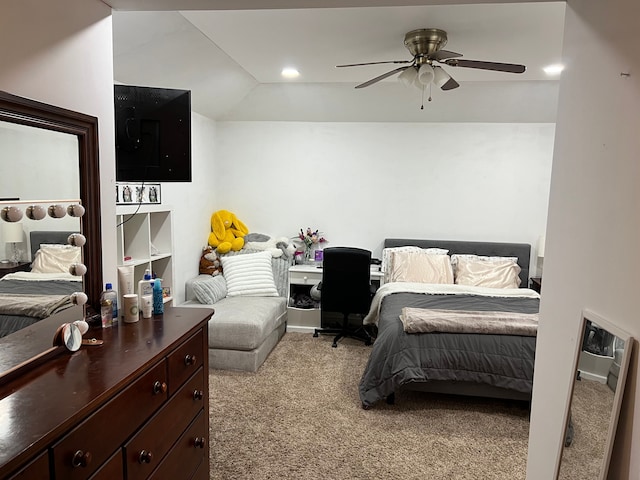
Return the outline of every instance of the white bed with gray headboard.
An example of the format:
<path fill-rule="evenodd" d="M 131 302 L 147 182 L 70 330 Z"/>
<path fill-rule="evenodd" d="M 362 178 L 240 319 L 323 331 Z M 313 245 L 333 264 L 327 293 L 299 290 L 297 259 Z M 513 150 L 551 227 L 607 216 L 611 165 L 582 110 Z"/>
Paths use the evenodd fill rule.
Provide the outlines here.
<path fill-rule="evenodd" d="M 529 400 L 532 393 L 539 294 L 527 288 L 531 248 L 529 244 L 515 243 L 404 239 L 385 239 L 382 263 L 387 270 L 385 283 L 377 292 L 365 324 L 377 324 L 377 336 L 359 386 L 362 407 L 369 408 L 378 401 L 384 399 L 391 403 L 400 389 L 409 388 L 435 392 Z"/>

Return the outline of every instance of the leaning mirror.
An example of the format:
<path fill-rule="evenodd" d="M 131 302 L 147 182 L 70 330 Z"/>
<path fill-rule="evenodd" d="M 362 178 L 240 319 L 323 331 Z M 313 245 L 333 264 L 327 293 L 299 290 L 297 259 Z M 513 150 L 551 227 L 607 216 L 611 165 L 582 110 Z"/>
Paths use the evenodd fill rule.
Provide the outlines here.
<path fill-rule="evenodd" d="M 5 248 L 2 258 L 19 270 L 23 264 L 27 269 L 33 257 L 34 245 L 29 245 L 35 229 L 46 234 L 56 231 L 64 241 L 70 232 L 81 232 L 86 239 L 83 249 L 83 262 L 87 268 L 83 288 L 88 298 L 88 305 L 98 311 L 102 280 L 99 171 L 97 118 L 6 93 L 0 91 L 0 155 L 2 159 L 0 167 L 0 207 L 7 217 L 20 209 L 20 218 L 1 222 L 0 240 Z M 11 362 L 20 360 L 0 355 L 0 369 L 10 367 Z M 77 215 L 73 210 L 72 204 L 77 204 L 84 215 Z M 46 217 L 36 222 L 27 219 L 39 216 Z M 66 243 L 61 240 L 52 243 Z"/>
<path fill-rule="evenodd" d="M 565 480 L 574 479 L 586 480 L 595 479 L 606 479 L 622 400 L 633 341 L 629 335 L 602 317 L 588 310 L 582 312 L 581 333 L 576 356 L 571 397 L 565 417 L 565 429 L 566 435 L 557 478 Z"/>

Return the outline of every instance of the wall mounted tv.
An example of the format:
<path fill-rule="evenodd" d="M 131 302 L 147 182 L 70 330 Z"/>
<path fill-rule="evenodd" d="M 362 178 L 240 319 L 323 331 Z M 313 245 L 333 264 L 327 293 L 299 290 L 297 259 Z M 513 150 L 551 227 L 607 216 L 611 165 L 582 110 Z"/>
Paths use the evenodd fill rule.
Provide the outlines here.
<path fill-rule="evenodd" d="M 116 145 L 116 181 L 155 182 L 191 182 L 191 92 L 187 90 L 121 85 L 114 85 Z"/>

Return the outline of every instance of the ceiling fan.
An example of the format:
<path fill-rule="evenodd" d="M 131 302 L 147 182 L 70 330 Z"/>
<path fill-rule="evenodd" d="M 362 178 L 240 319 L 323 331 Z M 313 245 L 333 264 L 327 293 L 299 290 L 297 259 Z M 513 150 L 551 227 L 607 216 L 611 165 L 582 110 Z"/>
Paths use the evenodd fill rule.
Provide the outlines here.
<path fill-rule="evenodd" d="M 348 67 L 390 63 L 395 64 L 410 64 L 395 69 L 378 76 L 356 86 L 355 88 L 362 88 L 367 87 L 395 74 L 399 74 L 399 80 L 406 85 L 415 85 L 422 89 L 432 83 L 444 90 L 451 90 L 460 86 L 438 63 L 453 67 L 462 67 L 496 71 L 512 73 L 523 73 L 526 69 L 525 65 L 461 59 L 462 54 L 442 49 L 447 42 L 447 34 L 444 30 L 433 28 L 413 30 L 405 34 L 404 45 L 414 57 L 410 60 L 380 61 L 354 64 L 338 65 L 336 67 Z"/>

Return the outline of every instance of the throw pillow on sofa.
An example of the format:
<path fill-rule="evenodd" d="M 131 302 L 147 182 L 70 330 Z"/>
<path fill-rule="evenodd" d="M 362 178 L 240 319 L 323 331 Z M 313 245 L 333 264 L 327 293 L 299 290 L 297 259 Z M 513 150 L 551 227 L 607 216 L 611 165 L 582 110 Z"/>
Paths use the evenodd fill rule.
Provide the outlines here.
<path fill-rule="evenodd" d="M 218 276 L 211 276 L 200 278 L 193 282 L 193 292 L 198 302 L 202 304 L 213 304 L 226 297 L 227 295 L 227 287 L 225 278 L 220 275 Z"/>
<path fill-rule="evenodd" d="M 227 285 L 227 296 L 231 297 L 236 296 L 278 296 L 278 292 L 275 284 L 272 267 L 271 254 L 268 250 L 258 253 L 230 256 L 224 256 L 221 258 L 223 266 L 223 272 Z"/>

